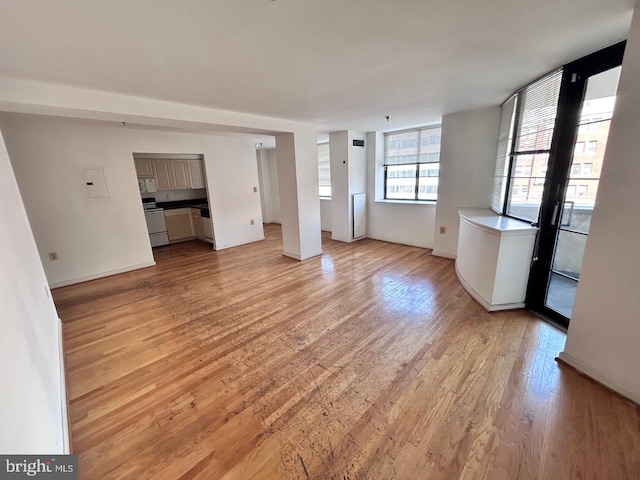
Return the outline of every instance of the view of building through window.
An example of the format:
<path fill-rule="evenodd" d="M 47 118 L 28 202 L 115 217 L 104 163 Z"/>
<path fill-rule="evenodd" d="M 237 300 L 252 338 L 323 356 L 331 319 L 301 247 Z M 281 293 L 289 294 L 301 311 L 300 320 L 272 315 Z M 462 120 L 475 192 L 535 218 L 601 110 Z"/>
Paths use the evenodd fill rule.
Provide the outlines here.
<path fill-rule="evenodd" d="M 434 126 L 400 132 L 385 133 L 385 155 L 384 159 L 385 179 L 385 199 L 435 201 L 438 193 L 439 161 L 441 136 L 441 126 Z"/>
<path fill-rule="evenodd" d="M 615 96 L 584 101 L 567 189 L 566 202 L 571 204 L 573 208 L 582 207 L 593 208 L 595 201 L 597 190 L 611 118 L 615 102 Z M 540 204 L 542 197 L 548 154 L 535 154 L 517 156 L 514 170 L 510 200 L 513 209 L 531 204 Z"/>

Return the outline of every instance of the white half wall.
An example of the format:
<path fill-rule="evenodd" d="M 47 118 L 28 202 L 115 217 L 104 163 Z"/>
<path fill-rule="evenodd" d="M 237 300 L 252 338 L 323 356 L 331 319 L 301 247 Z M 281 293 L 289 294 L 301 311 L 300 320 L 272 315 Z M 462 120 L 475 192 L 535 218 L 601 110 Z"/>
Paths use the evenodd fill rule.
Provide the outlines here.
<path fill-rule="evenodd" d="M 367 146 L 367 238 L 426 248 L 433 248 L 436 204 L 417 204 L 383 201 L 384 193 L 384 170 L 383 166 L 384 154 L 384 135 L 379 132 L 372 132 L 367 134 L 366 142 Z"/>
<path fill-rule="evenodd" d="M 56 312 L 26 213 L 3 139 L 0 133 L 0 253 L 0 310 L 2 330 L 0 337 L 0 367 L 2 382 L 2 393 L 0 397 L 0 451 L 4 454 L 57 454 L 68 453 L 63 368 L 61 352 L 61 325 Z"/>
<path fill-rule="evenodd" d="M 455 259 L 457 251 L 459 227 L 458 209 L 462 207 L 481 208 L 489 208 L 492 190 L 492 183 L 496 154 L 500 112 L 500 106 L 491 107 L 460 112 L 444 116 L 442 120 L 442 136 L 440 160 L 440 170 L 438 196 L 436 211 L 433 254 Z M 445 234 L 440 234 L 440 227 L 445 227 Z"/>
<path fill-rule="evenodd" d="M 638 290 L 640 283 L 640 256 L 638 252 L 638 240 L 640 236 L 640 166 L 638 160 L 638 140 L 640 136 L 640 96 L 637 89 L 640 84 L 640 8 L 636 8 L 625 53 L 615 110 L 612 121 L 598 192 L 597 202 L 594 210 L 572 317 L 564 351 L 561 358 L 605 385 L 640 403 L 640 295 Z"/>
<path fill-rule="evenodd" d="M 251 138 L 188 134 L 104 125 L 85 125 L 77 121 L 38 116 L 5 114 L 0 119 L 13 166 L 50 286 L 58 286 L 151 265 L 153 257 L 138 189 L 132 154 L 136 152 L 153 153 L 196 153 L 204 155 L 210 206 L 217 250 L 264 239 L 259 193 L 252 192 L 259 185 L 254 144 Z M 102 199 L 91 199 L 87 196 L 82 175 L 82 168 L 105 168 L 110 197 Z M 60 260 L 49 261 L 48 252 L 57 251 Z"/>

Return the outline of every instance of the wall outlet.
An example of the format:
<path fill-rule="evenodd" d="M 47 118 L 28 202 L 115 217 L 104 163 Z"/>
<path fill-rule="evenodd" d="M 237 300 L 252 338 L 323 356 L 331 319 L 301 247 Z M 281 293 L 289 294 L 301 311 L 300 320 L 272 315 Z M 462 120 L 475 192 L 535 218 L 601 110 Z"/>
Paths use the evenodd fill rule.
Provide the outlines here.
<path fill-rule="evenodd" d="M 442 234 L 446 234 L 446 227 L 444 226 L 440 226 L 439 229 L 439 233 Z"/>
<path fill-rule="evenodd" d="M 57 261 L 59 259 L 58 254 L 57 252 L 49 252 L 48 256 L 51 261 Z"/>
<path fill-rule="evenodd" d="M 256 193 L 258 192 L 258 189 L 255 185 L 253 188 L 253 192 Z"/>
<path fill-rule="evenodd" d="M 254 219 L 251 219 L 250 222 L 251 225 L 254 225 L 255 224 Z"/>

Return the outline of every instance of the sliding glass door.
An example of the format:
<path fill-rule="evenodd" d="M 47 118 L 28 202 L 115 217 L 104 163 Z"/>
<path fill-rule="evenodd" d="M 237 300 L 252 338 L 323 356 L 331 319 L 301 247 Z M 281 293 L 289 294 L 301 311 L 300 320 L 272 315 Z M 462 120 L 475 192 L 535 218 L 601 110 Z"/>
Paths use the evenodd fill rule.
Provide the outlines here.
<path fill-rule="evenodd" d="M 570 320 L 581 273 L 582 261 L 588 237 L 592 213 L 597 200 L 597 192 L 611 120 L 613 114 L 624 46 L 616 45 L 565 67 L 556 125 L 556 134 L 541 208 L 539 244 L 530 279 L 528 301 L 530 307 L 552 317 L 561 324 L 567 325 Z"/>

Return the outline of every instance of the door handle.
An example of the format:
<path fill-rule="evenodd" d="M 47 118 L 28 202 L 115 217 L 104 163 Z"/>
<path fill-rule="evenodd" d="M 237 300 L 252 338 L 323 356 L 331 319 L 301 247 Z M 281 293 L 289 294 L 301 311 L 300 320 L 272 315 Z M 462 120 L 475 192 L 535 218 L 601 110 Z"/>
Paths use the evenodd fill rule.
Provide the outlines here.
<path fill-rule="evenodd" d="M 556 226 L 557 222 L 558 211 L 559 207 L 559 202 L 556 202 L 556 204 L 554 206 L 552 217 L 551 225 L 554 226 Z"/>

